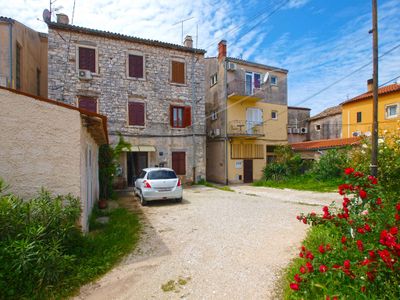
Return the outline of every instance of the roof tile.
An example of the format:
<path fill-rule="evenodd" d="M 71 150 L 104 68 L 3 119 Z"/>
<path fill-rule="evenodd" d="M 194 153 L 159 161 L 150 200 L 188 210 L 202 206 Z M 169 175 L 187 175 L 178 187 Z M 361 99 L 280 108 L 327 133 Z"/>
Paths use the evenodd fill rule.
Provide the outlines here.
<path fill-rule="evenodd" d="M 329 139 L 303 142 L 290 144 L 290 145 L 294 151 L 307 150 L 316 150 L 333 148 L 342 147 L 359 144 L 362 139 L 361 137 L 351 137 L 351 138 Z"/>

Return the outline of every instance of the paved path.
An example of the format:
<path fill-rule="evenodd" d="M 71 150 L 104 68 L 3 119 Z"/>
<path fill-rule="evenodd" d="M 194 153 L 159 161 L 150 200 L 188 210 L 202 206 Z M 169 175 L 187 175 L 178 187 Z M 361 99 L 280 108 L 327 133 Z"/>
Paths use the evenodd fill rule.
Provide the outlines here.
<path fill-rule="evenodd" d="M 136 250 L 122 261 L 123 262 L 99 280 L 82 288 L 78 299 L 271 299 L 275 298 L 274 289 L 279 273 L 296 254 L 307 229 L 305 225 L 299 223 L 295 217 L 300 212 L 320 211 L 320 205 L 330 204 L 332 200 L 339 199 L 337 195 L 244 186 L 235 186 L 235 192 L 221 191 L 213 188 L 199 187 L 185 189 L 183 203 L 179 204 L 162 202 L 154 203 L 147 207 L 141 208 L 130 194 L 122 199 L 122 205 L 141 214 L 144 225 L 144 233 Z"/>

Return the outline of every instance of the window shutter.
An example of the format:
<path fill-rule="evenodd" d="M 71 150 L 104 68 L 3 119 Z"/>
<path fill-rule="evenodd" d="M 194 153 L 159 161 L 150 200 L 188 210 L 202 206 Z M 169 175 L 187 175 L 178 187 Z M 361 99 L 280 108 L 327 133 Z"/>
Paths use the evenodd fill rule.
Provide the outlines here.
<path fill-rule="evenodd" d="M 97 111 L 97 101 L 95 98 L 87 97 L 80 97 L 79 100 L 78 105 L 79 103 L 79 108 L 81 108 L 88 111 L 96 113 Z"/>
<path fill-rule="evenodd" d="M 183 127 L 187 127 L 191 125 L 191 108 L 190 106 L 186 106 L 185 108 L 184 106 L 183 124 Z"/>
<path fill-rule="evenodd" d="M 129 102 L 128 104 L 129 124 L 129 125 L 138 126 L 144 126 L 145 124 L 145 104 L 140 102 Z"/>
<path fill-rule="evenodd" d="M 174 107 L 172 106 L 170 106 L 170 126 L 173 127 L 174 127 L 173 124 L 174 120 L 173 119 L 173 111 Z"/>
<path fill-rule="evenodd" d="M 171 81 L 176 83 L 180 83 L 184 84 L 185 82 L 185 69 L 184 71 L 185 64 L 184 62 L 172 61 L 172 76 Z"/>
<path fill-rule="evenodd" d="M 129 77 L 142 78 L 143 78 L 143 56 L 137 55 L 129 55 Z"/>
<path fill-rule="evenodd" d="M 94 73 L 96 72 L 96 53 L 95 49 L 80 47 L 79 48 L 79 69 L 88 70 L 89 70 Z"/>

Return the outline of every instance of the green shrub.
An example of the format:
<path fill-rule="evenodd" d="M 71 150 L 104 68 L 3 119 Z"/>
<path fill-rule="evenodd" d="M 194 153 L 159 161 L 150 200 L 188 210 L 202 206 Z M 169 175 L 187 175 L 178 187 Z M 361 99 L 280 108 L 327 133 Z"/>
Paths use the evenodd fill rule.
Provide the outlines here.
<path fill-rule="evenodd" d="M 321 156 L 320 160 L 315 162 L 312 167 L 311 172 L 315 177 L 315 178 L 319 180 L 323 180 L 342 177 L 343 170 L 348 164 L 348 149 L 344 149 L 340 150 L 333 149 L 327 151 Z"/>
<path fill-rule="evenodd" d="M 0 179 L 0 289 L 2 293 L 1 298 L 42 298 L 48 289 L 57 284 L 72 271 L 76 256 L 68 254 L 71 247 L 80 243 L 83 239 L 76 225 L 80 215 L 80 204 L 78 199 L 71 196 L 52 196 L 47 192 L 43 190 L 36 198 L 26 201 L 14 195 L 5 193 L 3 183 Z"/>
<path fill-rule="evenodd" d="M 304 168 L 306 165 L 301 158 L 299 154 L 295 154 L 292 149 L 288 146 L 278 146 L 274 151 L 276 156 L 275 160 L 271 163 L 267 164 L 263 171 L 264 177 L 267 180 L 271 179 L 277 181 L 283 180 L 287 178 L 301 174 L 304 172 Z"/>

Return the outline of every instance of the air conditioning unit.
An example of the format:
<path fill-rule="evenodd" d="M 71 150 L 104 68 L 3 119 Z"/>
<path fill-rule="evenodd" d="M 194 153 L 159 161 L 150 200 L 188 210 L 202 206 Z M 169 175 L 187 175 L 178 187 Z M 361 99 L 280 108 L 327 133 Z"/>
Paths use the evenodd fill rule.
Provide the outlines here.
<path fill-rule="evenodd" d="M 221 132 L 220 128 L 216 128 L 215 130 L 214 128 L 214 136 L 220 136 Z"/>
<path fill-rule="evenodd" d="M 356 132 L 352 132 L 352 136 L 354 137 L 358 137 L 362 135 L 362 132 L 360 131 L 354 131 Z"/>
<path fill-rule="evenodd" d="M 209 138 L 210 137 L 214 137 L 214 130 L 212 129 L 210 129 L 208 133 Z"/>
<path fill-rule="evenodd" d="M 236 64 L 231 62 L 227 62 L 227 70 L 230 71 L 235 71 L 237 69 L 237 65 Z"/>
<path fill-rule="evenodd" d="M 308 131 L 309 130 L 305 127 L 302 127 L 300 130 L 302 134 L 306 134 Z"/>
<path fill-rule="evenodd" d="M 287 133 L 291 134 L 292 133 L 292 129 L 294 128 L 288 127 L 287 129 Z"/>
<path fill-rule="evenodd" d="M 92 78 L 92 74 L 90 70 L 79 70 L 79 78 L 82 79 L 87 80 L 91 80 Z"/>
<path fill-rule="evenodd" d="M 300 133 L 300 128 L 292 128 L 292 133 L 296 134 Z"/>

